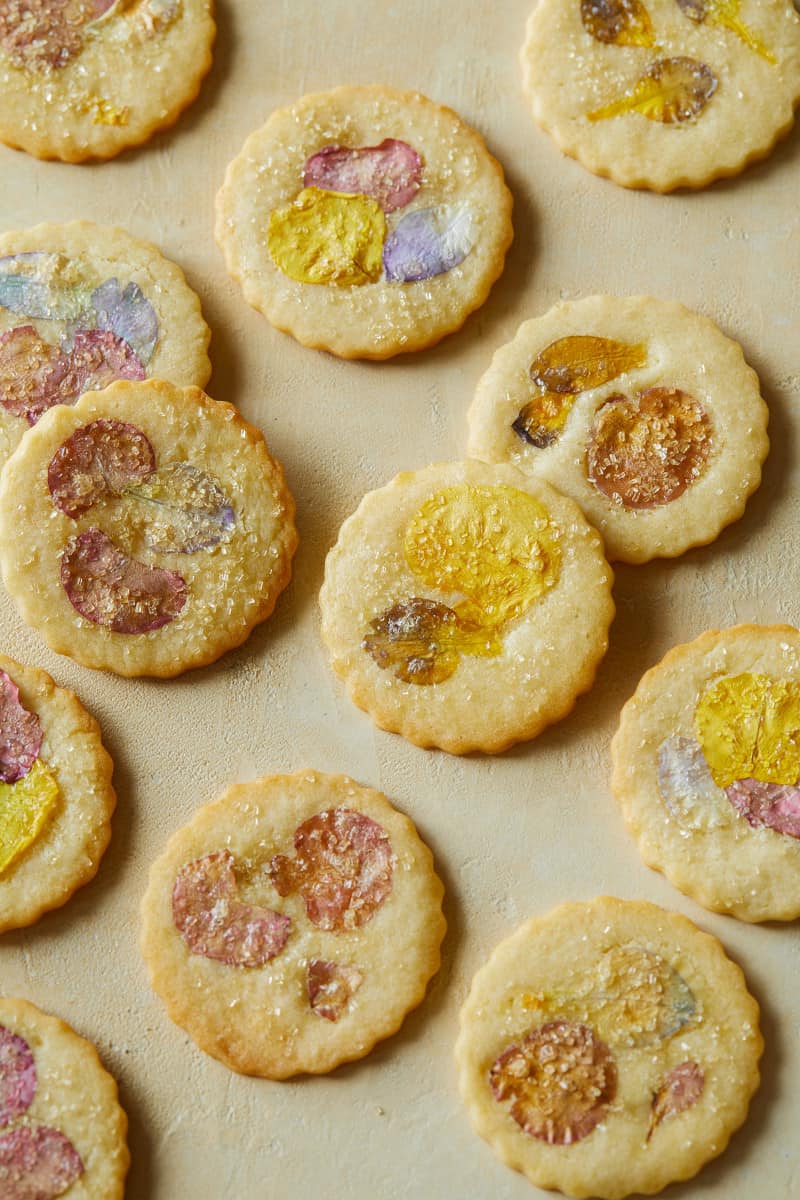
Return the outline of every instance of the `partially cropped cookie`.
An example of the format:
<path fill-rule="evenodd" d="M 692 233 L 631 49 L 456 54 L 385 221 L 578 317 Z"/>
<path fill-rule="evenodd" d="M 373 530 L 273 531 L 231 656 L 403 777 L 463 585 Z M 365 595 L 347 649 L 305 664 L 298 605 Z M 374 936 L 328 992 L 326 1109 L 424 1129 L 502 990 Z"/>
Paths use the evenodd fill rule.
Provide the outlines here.
<path fill-rule="evenodd" d="M 477 388 L 469 413 L 468 453 L 491 462 L 508 462 L 534 477 L 545 479 L 575 500 L 603 536 L 609 559 L 635 563 L 680 555 L 689 548 L 711 542 L 725 526 L 742 516 L 748 497 L 758 486 L 769 445 L 766 432 L 768 414 L 755 372 L 746 364 L 741 348 L 709 320 L 677 304 L 646 297 L 617 297 L 601 295 L 559 304 L 543 316 L 523 323 L 513 340 L 498 350 Z"/>
<path fill-rule="evenodd" d="M 0 998 L 0 1194 L 7 1200 L 53 1200 L 64 1195 L 70 1200 L 122 1200 L 130 1158 L 126 1142 L 127 1118 L 119 1104 L 117 1084 L 102 1065 L 94 1047 L 58 1018 L 48 1015 L 23 999 Z"/>
<path fill-rule="evenodd" d="M 0 654 L 0 931 L 32 924 L 45 912 L 64 904 L 77 889 L 94 877 L 111 835 L 110 823 L 116 800 L 111 783 L 112 761 L 102 745 L 100 729 L 72 692 L 57 686 L 42 669 L 22 665 Z"/>
<path fill-rule="evenodd" d="M 746 625 L 706 633 L 691 643 L 676 647 L 642 678 L 635 694 L 622 710 L 620 726 L 612 744 L 614 793 L 646 864 L 664 872 L 674 885 L 710 909 L 726 912 L 747 921 L 790 920 L 800 916 L 800 635 L 791 627 Z"/>
<path fill-rule="evenodd" d="M 736 174 L 752 161 L 765 157 L 792 125 L 800 94 L 800 19 L 791 0 L 587 0 L 539 0 L 529 20 L 522 56 L 524 83 L 537 122 L 551 134 L 563 152 L 578 159 L 585 167 L 622 185 L 666 192 L 679 187 L 701 187 L 720 177 Z"/>
<path fill-rule="evenodd" d="M 180 386 L 205 386 L 212 371 L 207 353 L 210 336 L 196 294 L 190 289 L 180 268 L 162 256 L 157 248 L 118 229 L 77 220 L 66 224 L 45 224 L 0 235 L 0 465 L 5 462 L 27 429 L 55 404 L 72 404 L 84 391 L 101 389 L 117 379 L 165 378 Z"/>
<path fill-rule="evenodd" d="M 600 538 L 571 500 L 511 467 L 470 461 L 434 465 L 418 472 L 401 474 L 385 487 L 368 494 L 343 527 L 327 559 L 321 596 L 322 633 L 334 670 L 343 679 L 352 700 L 382 728 L 399 733 L 420 746 L 436 746 L 456 754 L 476 750 L 496 752 L 530 737 L 569 712 L 579 694 L 589 688 L 607 645 L 607 632 L 615 609 L 611 597 L 612 574 L 605 559 Z"/>
<path fill-rule="evenodd" d="M 759 1081 L 758 1062 L 764 1044 L 758 1028 L 759 1010 L 740 971 L 716 939 L 699 931 L 688 919 L 646 903 L 602 897 L 590 902 L 563 904 L 545 916 L 532 918 L 498 946 L 476 977 L 461 1013 L 461 1030 L 456 1049 L 461 1091 L 474 1127 L 502 1160 L 539 1187 L 557 1189 L 571 1196 L 618 1200 L 632 1193 L 652 1194 L 674 1181 L 687 1179 L 724 1150 L 732 1133 L 742 1124 Z"/>
<path fill-rule="evenodd" d="M 0 484 L 0 557 L 4 580 L 24 619 L 41 633 L 51 648 L 86 665 L 129 675 L 169 676 L 209 663 L 244 640 L 255 625 L 268 617 L 290 577 L 292 556 L 297 542 L 293 502 L 279 465 L 270 455 L 261 432 L 244 421 L 232 405 L 213 400 L 196 388 L 181 389 L 160 380 L 115 383 L 101 392 L 86 392 L 74 406 L 52 408 L 26 435 L 6 465 Z"/>
<path fill-rule="evenodd" d="M 276 326 L 305 344 L 347 358 L 381 359 L 430 346 L 461 326 L 469 313 L 482 304 L 500 273 L 511 238 L 511 199 L 500 166 L 488 152 L 482 137 L 451 110 L 418 95 L 374 87 L 346 87 L 304 97 L 294 105 L 274 112 L 265 126 L 250 136 L 239 156 L 230 165 L 218 198 L 216 235 L 231 275 L 241 283 L 246 299 Z"/>
<path fill-rule="evenodd" d="M 171 124 L 194 99 L 211 64 L 211 48 L 215 33 L 212 0 L 0 0 L 0 140 L 42 158 L 78 162 L 93 158 L 105 159 L 146 140 L 156 131 Z"/>
<path fill-rule="evenodd" d="M 201 809 L 187 826 L 177 832 L 153 868 L 143 904 L 142 948 L 153 985 L 173 1019 L 205 1050 L 236 1071 L 278 1079 L 305 1072 L 321 1073 L 367 1054 L 376 1042 L 396 1032 L 408 1012 L 422 1001 L 429 978 L 438 970 L 445 923 L 441 910 L 443 890 L 428 850 L 409 819 L 394 809 L 385 796 L 344 777 L 304 771 L 291 775 L 275 775 L 232 787 L 220 800 Z"/>

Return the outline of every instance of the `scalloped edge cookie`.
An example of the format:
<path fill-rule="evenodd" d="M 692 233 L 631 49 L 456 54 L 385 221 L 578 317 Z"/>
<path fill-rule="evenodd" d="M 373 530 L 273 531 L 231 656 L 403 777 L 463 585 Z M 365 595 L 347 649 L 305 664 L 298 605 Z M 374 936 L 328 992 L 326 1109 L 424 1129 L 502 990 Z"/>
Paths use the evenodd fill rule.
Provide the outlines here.
<path fill-rule="evenodd" d="M 220 799 L 199 809 L 188 824 L 176 832 L 152 867 L 142 904 L 141 948 L 153 987 L 172 1021 L 185 1030 L 201 1049 L 237 1072 L 281 1080 L 301 1073 L 320 1074 L 367 1055 L 376 1043 L 395 1034 L 409 1012 L 420 1004 L 440 964 L 440 945 L 447 927 L 441 909 L 444 889 L 434 869 L 433 856 L 410 819 L 396 809 L 384 794 L 344 776 L 303 770 L 287 775 L 273 775 L 230 787 Z M 292 839 L 301 822 L 331 809 L 356 811 L 379 823 L 390 842 L 394 865 L 391 888 L 368 919 L 351 927 L 328 929 L 310 921 L 299 894 L 279 892 L 270 879 L 268 867 L 273 857 L 292 853 Z M 267 906 L 289 930 L 284 946 L 264 965 L 232 965 L 192 951 L 175 924 L 172 896 L 179 871 L 188 863 L 222 848 L 232 853 L 244 900 Z M 343 957 L 361 978 L 337 1017 L 325 1019 L 312 1009 L 303 972 L 315 958 Z"/>
<path fill-rule="evenodd" d="M 377 86 L 342 86 L 331 91 L 306 95 L 293 105 L 276 110 L 263 127 L 250 135 L 239 155 L 231 162 L 217 200 L 216 238 L 231 276 L 240 284 L 246 300 L 278 328 L 308 347 L 326 350 L 339 357 L 379 360 L 431 346 L 460 328 L 470 314 L 483 303 L 502 269 L 513 235 L 511 223 L 512 196 L 504 182 L 502 167 L 487 150 L 484 139 L 452 110 L 421 95 Z M 423 157 L 424 171 L 420 192 L 403 210 L 403 216 L 428 206 L 430 200 L 462 202 L 467 192 L 487 232 L 458 265 L 421 283 L 386 283 L 382 278 L 373 283 L 347 286 L 304 283 L 290 278 L 273 263 L 265 235 L 269 213 L 281 205 L 288 205 L 302 188 L 304 160 L 339 137 L 362 147 L 395 137 L 408 137 Z M 459 173 L 454 176 L 452 142 L 459 152 Z M 426 198 L 426 183 L 433 194 Z"/>
<path fill-rule="evenodd" d="M 764 1046 L 758 1027 L 759 1007 L 748 991 L 741 968 L 728 958 L 719 940 L 701 931 L 686 918 L 646 902 L 602 896 L 585 903 L 570 902 L 528 920 L 500 944 L 474 978 L 460 1015 L 460 1030 L 455 1051 L 461 1094 L 474 1130 L 487 1141 L 500 1160 L 539 1187 L 557 1189 L 577 1198 L 593 1196 L 616 1200 L 633 1193 L 653 1194 L 672 1182 L 692 1178 L 706 1162 L 722 1153 L 734 1131 L 745 1121 L 750 1099 L 759 1084 L 758 1061 Z M 571 1141 L 528 1134 L 512 1116 L 504 1099 L 494 1099 L 489 1070 L 532 1030 L 549 1028 L 536 1013 L 539 995 L 580 982 L 580 972 L 595 966 L 594 942 L 600 950 L 628 947 L 661 957 L 689 989 L 701 1018 L 658 1036 L 660 1047 L 618 1040 L 612 1046 L 612 1086 L 597 1120 Z M 706 1063 L 702 1092 L 692 1106 L 663 1115 L 652 1141 L 648 1136 L 648 1118 L 651 1132 L 657 1094 L 649 1089 L 665 1069 L 695 1053 Z M 717 1075 L 709 1075 L 704 1040 L 712 1056 L 719 1037 L 728 1035 L 727 1055 L 716 1055 Z M 659 1053 L 664 1059 L 656 1075 L 649 1061 Z M 566 1003 L 557 992 L 550 1007 L 556 1011 Z M 585 1001 L 590 1018 L 595 1014 L 591 995 Z M 697 1119 L 706 1120 L 706 1133 L 697 1130 Z M 713 1014 L 713 1029 L 703 1029 Z"/>

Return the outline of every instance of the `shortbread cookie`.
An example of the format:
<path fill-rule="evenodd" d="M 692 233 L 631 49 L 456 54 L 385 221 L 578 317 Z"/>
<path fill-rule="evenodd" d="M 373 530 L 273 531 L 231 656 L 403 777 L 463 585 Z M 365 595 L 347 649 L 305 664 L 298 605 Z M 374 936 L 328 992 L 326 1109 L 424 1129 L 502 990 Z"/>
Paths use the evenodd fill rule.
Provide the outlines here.
<path fill-rule="evenodd" d="M 43 670 L 20 664 L 0 654 L 0 931 L 32 924 L 44 912 L 63 905 L 77 889 L 94 877 L 111 835 L 110 823 L 116 800 L 111 783 L 112 761 L 102 745 L 100 729 L 72 692 L 58 687 Z"/>
<path fill-rule="evenodd" d="M 532 736 L 570 711 L 578 695 L 589 688 L 607 645 L 607 631 L 615 610 L 611 597 L 612 576 L 599 538 L 574 503 L 549 486 L 508 467 L 471 461 L 435 465 L 418 472 L 400 474 L 386 487 L 368 494 L 340 531 L 338 542 L 328 555 L 321 597 L 322 633 L 335 671 L 343 678 L 352 700 L 382 728 L 399 733 L 420 746 L 436 746 L 456 754 L 476 750 L 496 752 Z"/>
<path fill-rule="evenodd" d="M 616 1200 L 632 1193 L 652 1194 L 673 1181 L 692 1178 L 705 1162 L 720 1154 L 746 1117 L 749 1101 L 759 1082 L 758 1061 L 764 1044 L 758 1029 L 759 1007 L 747 991 L 741 970 L 727 958 L 720 943 L 684 918 L 647 903 L 600 897 L 591 902 L 563 904 L 545 916 L 532 918 L 496 948 L 488 963 L 477 974 L 461 1014 L 461 1030 L 456 1049 L 461 1091 L 474 1127 L 501 1159 L 540 1187 L 558 1189 L 572 1196 Z"/>
<path fill-rule="evenodd" d="M 0 140 L 42 158 L 78 162 L 91 158 L 110 158 L 125 148 L 145 141 L 157 130 L 171 124 L 194 99 L 211 64 L 211 47 L 214 39 L 213 0 L 0 0 Z"/>
<path fill-rule="evenodd" d="M 0 1195 L 6 1200 L 53 1200 L 64 1195 L 69 1200 L 121 1200 L 130 1159 L 126 1142 L 127 1118 L 119 1103 L 116 1082 L 101 1064 L 96 1049 L 61 1020 L 45 1013 L 23 999 L 0 998 Z"/>
<path fill-rule="evenodd" d="M 792 627 L 744 625 L 725 630 L 708 632 L 689 644 L 677 646 L 643 677 L 633 698 L 623 707 L 619 729 L 612 743 L 614 791 L 646 864 L 664 872 L 674 885 L 710 909 L 730 913 L 746 921 L 789 920 L 800 916 L 800 633 Z"/>
<path fill-rule="evenodd" d="M 724 527 L 742 515 L 748 496 L 758 487 L 769 444 L 766 433 L 768 415 L 755 372 L 747 366 L 740 346 L 723 335 L 715 324 L 680 305 L 645 297 L 594 296 L 557 305 L 542 317 L 523 323 L 513 341 L 500 348 L 480 382 L 469 413 L 469 454 L 493 462 L 508 462 L 536 477 L 546 479 L 575 500 L 603 536 L 609 559 L 635 563 L 679 555 L 691 547 L 712 542 Z"/>
<path fill-rule="evenodd" d="M 255 625 L 269 616 L 290 575 L 290 562 L 297 542 L 293 502 L 279 464 L 270 457 L 262 433 L 244 421 L 232 405 L 212 400 L 197 388 L 180 389 L 159 379 L 142 382 L 118 381 L 101 392 L 86 392 L 73 407 L 56 406 L 28 431 L 5 467 L 0 485 L 0 557 L 4 580 L 22 615 L 54 649 L 86 665 L 129 675 L 171 676 L 212 661 L 244 640 Z"/>
<path fill-rule="evenodd" d="M 280 1079 L 303 1072 L 321 1073 L 367 1054 L 376 1042 L 396 1032 L 408 1012 L 422 1001 L 429 978 L 438 970 L 445 923 L 441 910 L 443 891 L 429 852 L 410 820 L 394 809 L 385 796 L 346 777 L 304 772 L 267 777 L 232 787 L 220 800 L 200 810 L 189 825 L 178 831 L 153 867 L 143 905 L 142 947 L 153 985 L 173 1019 L 206 1051 L 236 1071 Z"/>
<path fill-rule="evenodd" d="M 293 106 L 275 112 L 264 127 L 250 136 L 239 156 L 230 165 L 217 204 L 217 238 L 230 272 L 242 286 L 246 299 L 276 326 L 304 344 L 347 358 L 380 359 L 429 346 L 460 327 L 469 314 L 482 304 L 501 270 L 511 238 L 511 198 L 500 167 L 488 152 L 482 138 L 452 111 L 416 94 L 375 87 L 346 87 L 305 97 Z"/>
<path fill-rule="evenodd" d="M 644 187 L 663 193 L 682 186 L 701 187 L 720 177 L 736 174 L 751 162 L 767 155 L 777 140 L 790 130 L 800 98 L 800 19 L 791 0 L 587 0 L 538 0 L 529 20 L 522 58 L 524 84 L 537 122 L 551 134 L 563 152 L 578 159 L 587 169 L 627 187 Z"/>
<path fill-rule="evenodd" d="M 0 466 L 4 463 L 26 430 L 56 403 L 72 404 L 84 391 L 101 389 L 116 379 L 165 378 L 180 386 L 205 386 L 212 370 L 207 353 L 211 333 L 203 319 L 198 298 L 188 286 L 180 268 L 163 257 L 154 245 L 136 239 L 119 229 L 78 221 L 65 224 L 46 224 L 0 235 Z"/>

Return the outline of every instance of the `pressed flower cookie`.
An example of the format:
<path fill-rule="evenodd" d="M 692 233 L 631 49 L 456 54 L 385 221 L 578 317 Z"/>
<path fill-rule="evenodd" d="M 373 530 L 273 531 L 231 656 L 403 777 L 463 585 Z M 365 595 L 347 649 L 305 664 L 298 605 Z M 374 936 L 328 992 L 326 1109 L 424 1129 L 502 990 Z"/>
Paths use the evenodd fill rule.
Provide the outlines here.
<path fill-rule="evenodd" d="M 496 752 L 532 736 L 570 711 L 578 695 L 589 688 L 607 645 L 607 632 L 615 609 L 611 597 L 612 576 L 599 538 L 574 503 L 543 482 L 526 477 L 512 467 L 471 461 L 436 465 L 417 472 L 400 474 L 384 488 L 368 494 L 343 527 L 327 559 L 321 597 L 322 635 L 336 673 L 343 678 L 352 700 L 382 728 L 400 733 L 414 743 L 460 753 L 476 750 Z"/>
<path fill-rule="evenodd" d="M 157 130 L 171 124 L 194 99 L 211 64 L 211 48 L 215 33 L 212 0 L 0 0 L 0 140 L 42 158 L 78 162 L 91 158 L 110 158 L 125 148 L 145 141 Z"/>
<path fill-rule="evenodd" d="M 303 1072 L 321 1073 L 367 1054 L 376 1042 L 396 1032 L 407 1013 L 422 1001 L 428 981 L 438 969 L 445 923 L 441 910 L 443 888 L 433 869 L 432 856 L 409 819 L 394 809 L 384 795 L 344 777 L 302 771 L 295 774 L 270 776 L 230 788 L 220 800 L 201 809 L 187 826 L 176 833 L 152 869 L 143 905 L 142 948 L 153 986 L 175 1022 L 187 1031 L 202 1049 L 237 1071 L 279 1079 Z"/>
<path fill-rule="evenodd" d="M 500 272 L 512 237 L 511 198 L 498 163 L 489 154 L 482 138 L 452 111 L 417 94 L 374 87 L 346 87 L 305 97 L 293 106 L 275 111 L 265 126 L 250 136 L 239 156 L 230 165 L 218 198 L 216 235 L 230 273 L 242 286 L 246 299 L 276 326 L 305 344 L 347 358 L 380 359 L 432 345 L 462 325 L 468 314 L 483 303 Z"/>
<path fill-rule="evenodd" d="M 551 134 L 563 152 L 578 159 L 588 170 L 628 187 L 643 187 L 664 193 L 680 186 L 701 187 L 718 178 L 739 173 L 747 164 L 768 154 L 777 140 L 791 128 L 800 95 L 800 19 L 791 0 L 579 0 L 538 0 L 529 20 L 522 58 L 524 84 L 537 122 Z"/>
<path fill-rule="evenodd" d="M 101 1063 L 94 1047 L 56 1017 L 46 1014 L 25 1000 L 0 997 L 0 1195 L 6 1200 L 53 1200 L 64 1195 L 70 1200 L 121 1200 L 130 1159 L 126 1142 L 127 1118 L 118 1101 L 117 1084 Z"/>
<path fill-rule="evenodd" d="M 0 557 L 4 580 L 25 621 L 38 630 L 53 649 L 87 665 L 127 675 L 171 676 L 212 661 L 244 640 L 255 625 L 269 616 L 289 579 L 295 543 L 294 504 L 279 464 L 270 456 L 262 434 L 243 419 L 232 405 L 212 400 L 197 388 L 181 389 L 158 379 L 141 382 L 118 381 L 101 392 L 86 392 L 75 405 L 51 408 L 26 435 L 6 465 L 0 484 Z"/>
<path fill-rule="evenodd" d="M 473 1125 L 501 1159 L 540 1187 L 558 1189 L 572 1196 L 617 1200 L 632 1193 L 654 1193 L 673 1181 L 687 1179 L 724 1150 L 732 1133 L 741 1125 L 759 1081 L 758 1060 L 764 1045 L 758 1028 L 759 1007 L 747 991 L 741 970 L 727 958 L 720 943 L 684 918 L 647 903 L 600 897 L 590 902 L 563 904 L 545 916 L 532 918 L 498 946 L 474 980 L 461 1014 L 461 1030 L 456 1049 L 461 1091 Z"/>
<path fill-rule="evenodd" d="M 72 692 L 56 686 L 44 670 L 22 665 L 0 654 L 0 931 L 33 924 L 44 912 L 63 905 L 77 889 L 94 877 L 111 835 L 110 821 L 117 800 L 111 784 L 112 761 L 102 745 L 99 727 Z"/>
<path fill-rule="evenodd" d="M 181 386 L 205 386 L 211 371 L 207 351 L 211 333 L 203 319 L 198 298 L 188 286 L 180 268 L 163 257 L 155 246 L 134 238 L 119 229 L 78 221 L 65 224 L 45 224 L 0 235 L 0 464 L 4 463 L 27 429 L 56 403 L 72 404 L 84 391 L 101 389 L 116 379 L 142 380 L 155 375 Z"/>
<path fill-rule="evenodd" d="M 612 743 L 613 790 L 646 864 L 661 871 L 680 889 L 710 909 L 726 912 L 747 921 L 790 920 L 800 916 L 800 635 L 791 627 L 746 625 L 706 633 L 691 643 L 676 647 L 642 678 L 635 694 L 622 710 L 619 729 Z"/>
<path fill-rule="evenodd" d="M 726 337 L 712 322 L 680 305 L 645 297 L 600 296 L 558 304 L 543 316 L 523 323 L 513 340 L 498 350 L 477 388 L 469 413 L 468 453 L 491 462 L 508 462 L 538 478 L 546 479 L 575 500 L 603 536 L 609 559 L 635 563 L 680 555 L 689 548 L 711 542 L 726 525 L 742 516 L 748 496 L 758 487 L 769 444 L 766 433 L 768 415 L 755 372 L 746 365 L 740 345 Z"/>

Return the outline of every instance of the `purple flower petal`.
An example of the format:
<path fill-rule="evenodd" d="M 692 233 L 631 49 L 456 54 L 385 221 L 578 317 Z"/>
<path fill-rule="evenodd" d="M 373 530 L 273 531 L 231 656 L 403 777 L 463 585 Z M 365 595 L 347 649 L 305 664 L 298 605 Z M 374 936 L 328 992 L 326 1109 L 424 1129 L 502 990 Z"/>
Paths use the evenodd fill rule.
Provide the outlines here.
<path fill-rule="evenodd" d="M 6 1126 L 27 1110 L 32 1102 L 36 1091 L 37 1081 L 35 1062 L 28 1043 L 21 1037 L 4 1026 L 0 1026 L 0 1126 Z"/>
<path fill-rule="evenodd" d="M 144 536 L 148 545 L 164 553 L 194 553 L 218 544 L 235 523 L 235 513 L 218 483 L 212 476 L 187 462 L 173 462 L 160 468 L 139 485 L 127 488 L 126 493 L 144 503 L 149 511 L 149 519 Z"/>
<path fill-rule="evenodd" d="M 88 620 L 122 634 L 138 634 L 158 629 L 172 621 L 183 609 L 187 596 L 187 586 L 183 578 L 177 573 L 149 566 L 124 554 L 101 529 L 92 527 L 69 540 L 62 555 L 61 582 L 73 607 Z"/>
<path fill-rule="evenodd" d="M 128 343 L 141 363 L 145 365 L 150 361 L 157 342 L 159 333 L 157 316 L 153 307 L 137 284 L 130 281 L 122 290 L 117 278 L 111 278 L 95 288 L 91 295 L 91 303 L 96 314 L 97 327 L 111 331 Z"/>
<path fill-rule="evenodd" d="M 375 147 L 348 148 L 335 145 L 326 146 L 307 160 L 304 173 L 304 186 L 345 193 L 367 195 L 376 200 L 385 212 L 392 212 L 407 205 L 419 191 L 422 178 L 422 161 L 420 155 L 408 143 L 389 137 Z"/>
<path fill-rule="evenodd" d="M 398 283 L 419 281 L 445 273 L 461 263 L 476 243 L 475 221 L 470 209 L 463 207 L 455 209 L 442 207 L 416 210 L 403 218 L 386 240 L 383 255 L 384 268 L 388 282 Z"/>

